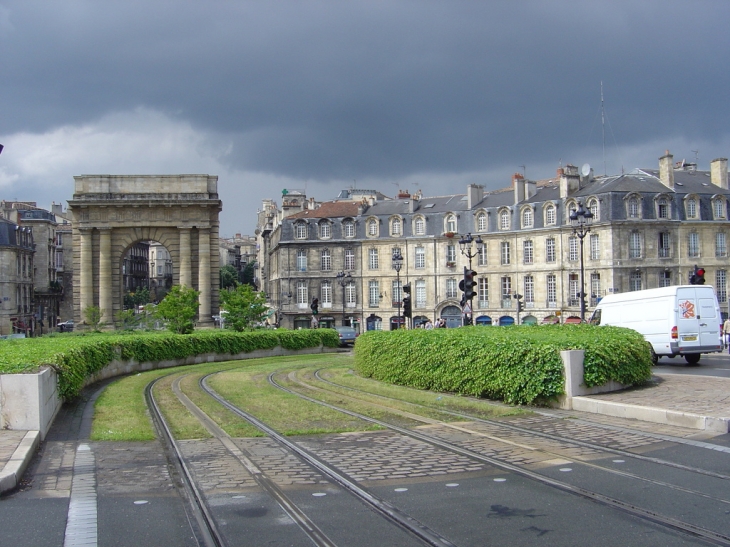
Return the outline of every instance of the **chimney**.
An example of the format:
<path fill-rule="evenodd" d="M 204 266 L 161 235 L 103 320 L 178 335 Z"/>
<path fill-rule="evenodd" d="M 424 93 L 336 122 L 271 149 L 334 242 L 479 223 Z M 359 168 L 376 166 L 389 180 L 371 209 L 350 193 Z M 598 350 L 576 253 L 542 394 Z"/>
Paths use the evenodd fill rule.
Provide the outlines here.
<path fill-rule="evenodd" d="M 512 177 L 512 185 L 514 192 L 514 203 L 517 204 L 523 201 L 525 198 L 524 192 L 525 188 L 524 183 L 524 177 L 519 173 L 515 173 Z"/>
<path fill-rule="evenodd" d="M 474 184 L 470 184 L 467 188 L 467 201 L 468 209 L 471 210 L 481 203 L 484 197 L 484 186 Z"/>
<path fill-rule="evenodd" d="M 672 156 L 667 149 L 664 156 L 659 158 L 659 178 L 662 183 L 670 189 L 674 189 L 673 154 Z"/>
<path fill-rule="evenodd" d="M 562 175 L 560 177 L 560 199 L 566 199 L 580 189 L 580 178 L 578 172 L 578 167 L 568 164 L 563 168 L 559 169 L 558 172 L 562 171 Z"/>
<path fill-rule="evenodd" d="M 728 158 L 719 158 L 711 161 L 710 166 L 711 182 L 715 185 L 723 189 L 728 189 Z"/>
<path fill-rule="evenodd" d="M 525 191 L 525 200 L 529 199 L 536 194 L 536 182 L 531 180 L 525 179 L 524 184 L 525 188 L 524 193 Z"/>
<path fill-rule="evenodd" d="M 412 196 L 411 195 L 408 190 L 399 189 L 398 196 L 397 194 L 397 199 L 408 199 Z"/>

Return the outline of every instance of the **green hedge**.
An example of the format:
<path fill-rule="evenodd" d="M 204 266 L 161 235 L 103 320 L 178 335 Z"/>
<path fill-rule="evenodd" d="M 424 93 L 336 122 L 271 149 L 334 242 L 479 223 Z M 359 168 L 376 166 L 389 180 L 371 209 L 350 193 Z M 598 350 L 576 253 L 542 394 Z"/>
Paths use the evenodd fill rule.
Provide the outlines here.
<path fill-rule="evenodd" d="M 168 333 L 120 334 L 116 333 L 46 336 L 38 338 L 7 340 L 0 342 L 0 373 L 19 373 L 32 371 L 43 365 L 50 365 L 58 371 L 60 395 L 65 399 L 73 398 L 78 394 L 86 378 L 102 369 L 114 359 L 131 360 L 142 362 L 180 359 L 204 353 L 235 354 L 281 346 L 286 349 L 294 350 L 320 346 L 339 347 L 338 333 L 333 329 L 287 331 L 283 329 L 236 333 L 222 330 L 200 331 L 187 335 L 180 335 Z"/>
<path fill-rule="evenodd" d="M 615 380 L 624 384 L 639 384 L 650 379 L 652 365 L 649 345 L 637 331 L 618 327 L 582 325 L 541 325 L 536 326 L 485 327 L 479 326 L 454 329 L 371 331 L 360 336 L 355 346 L 355 368 L 362 375 L 390 383 L 443 392 L 450 392 L 504 401 L 513 404 L 528 404 L 553 399 L 564 392 L 563 367 L 559 351 L 573 349 L 585 349 L 584 368 L 584 384 L 589 387 Z"/>

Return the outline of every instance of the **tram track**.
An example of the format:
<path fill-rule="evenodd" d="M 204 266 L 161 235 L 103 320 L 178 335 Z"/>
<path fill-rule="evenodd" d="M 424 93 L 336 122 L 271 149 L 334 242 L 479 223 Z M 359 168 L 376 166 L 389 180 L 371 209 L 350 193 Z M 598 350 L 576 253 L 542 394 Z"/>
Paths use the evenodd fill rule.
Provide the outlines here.
<path fill-rule="evenodd" d="M 567 459 L 564 454 L 548 452 L 525 443 L 474 430 L 461 424 L 452 424 L 419 415 L 417 410 L 409 412 L 344 394 L 337 390 L 346 390 L 351 394 L 358 392 L 384 401 L 403 401 L 341 385 L 322 378 L 318 369 L 313 376 L 323 384 L 338 388 L 330 390 L 312 385 L 298 378 L 296 372 L 280 371 L 269 373 L 267 380 L 272 386 L 290 394 L 443 450 L 531 480 L 560 491 L 610 507 L 637 518 L 712 544 L 730 546 L 730 536 L 612 496 L 542 474 L 452 442 L 433 433 L 400 426 L 306 395 L 279 383 L 275 377 L 282 375 L 292 384 L 307 390 L 321 391 L 362 404 L 378 407 L 380 411 L 432 426 L 445 426 L 464 434 L 500 442 L 522 449 L 540 450 L 557 458 Z M 284 436 L 253 415 L 241 409 L 220 395 L 208 385 L 208 380 L 215 372 L 199 378 L 200 389 L 230 411 L 247 421 L 329 481 L 366 504 L 376 513 L 425 545 L 449 547 L 457 545 L 428 525 L 430 520 L 419 521 L 394 503 L 381 498 L 349 476 L 346 471 L 328 463 L 325 458 Z M 185 395 L 180 387 L 181 375 L 172 382 L 170 388 L 177 398 L 214 438 L 218 440 L 256 482 L 258 486 L 270 496 L 299 527 L 315 546 L 332 547 L 336 545 L 307 514 L 278 487 L 255 462 L 253 457 L 242 449 L 202 410 Z M 195 474 L 190 470 L 159 409 L 155 412 L 162 424 L 155 426 L 160 436 L 170 436 L 168 440 L 182 484 L 188 490 L 184 497 L 199 508 L 190 511 L 190 520 L 202 546 L 227 545 L 199 487 L 195 483 Z M 625 479 L 639 479 L 658 487 L 670 488 L 714 502 L 729 504 L 729 500 L 619 470 L 612 470 L 577 459 L 581 465 L 610 472 Z M 501 422 L 406 402 L 414 408 L 445 413 L 464 420 L 480 421 L 486 424 L 504 426 Z M 570 442 L 565 438 L 510 425 L 511 431 L 542 437 L 561 442 Z M 611 452 L 604 447 L 576 440 L 586 448 Z M 151 404 L 155 402 L 150 384 L 145 392 Z"/>
<path fill-rule="evenodd" d="M 436 436 L 402 427 L 310 397 L 280 384 L 275 379 L 276 373 L 271 373 L 268 378 L 270 383 L 277 388 L 307 400 L 367 421 L 398 433 L 493 466 L 533 480 L 557 489 L 615 508 L 648 521 L 700 538 L 718 545 L 730 545 L 730 536 L 665 515 L 613 497 L 540 474 L 520 466 L 515 465 L 444 440 Z M 686 493 L 728 503 L 728 500 L 720 499 L 687 489 L 682 489 Z M 672 487 L 676 485 L 656 483 L 661 486 Z M 370 401 L 359 400 L 365 403 L 378 406 Z M 318 389 L 313 386 L 307 385 L 308 389 Z M 343 393 L 331 392 L 341 397 Z M 604 450 L 599 445 L 595 449 Z M 393 412 L 392 407 L 387 410 Z"/>

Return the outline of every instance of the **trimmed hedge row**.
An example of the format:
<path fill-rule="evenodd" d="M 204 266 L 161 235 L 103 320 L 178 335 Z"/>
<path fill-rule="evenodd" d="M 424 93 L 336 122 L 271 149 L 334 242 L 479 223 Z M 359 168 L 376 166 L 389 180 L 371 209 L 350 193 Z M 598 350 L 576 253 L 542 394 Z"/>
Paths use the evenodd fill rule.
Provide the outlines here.
<path fill-rule="evenodd" d="M 527 404 L 547 401 L 564 393 L 563 365 L 560 355 L 561 350 L 584 349 L 584 384 L 589 387 L 600 385 L 612 380 L 625 384 L 640 384 L 650 379 L 652 362 L 649 345 L 637 331 L 618 327 L 583 325 L 542 325 L 535 326 L 485 327 L 479 326 L 454 329 L 371 331 L 360 336 L 355 346 L 355 368 L 361 375 L 390 383 L 443 392 L 449 392 L 498 400 L 513 404 Z"/>
<path fill-rule="evenodd" d="M 43 365 L 49 365 L 56 369 L 59 379 L 59 394 L 65 399 L 73 398 L 78 394 L 86 378 L 102 369 L 115 359 L 134 360 L 140 362 L 172 360 L 207 353 L 230 354 L 246 353 L 261 349 L 271 349 L 277 346 L 292 350 L 322 346 L 339 347 L 339 337 L 334 329 L 311 329 L 292 331 L 279 329 L 247 332 L 240 333 L 220 330 L 200 331 L 187 335 L 167 333 L 121 334 L 94 334 L 49 336 L 38 338 L 9 340 L 0 342 L 0 373 L 18 373 L 32 371 Z"/>

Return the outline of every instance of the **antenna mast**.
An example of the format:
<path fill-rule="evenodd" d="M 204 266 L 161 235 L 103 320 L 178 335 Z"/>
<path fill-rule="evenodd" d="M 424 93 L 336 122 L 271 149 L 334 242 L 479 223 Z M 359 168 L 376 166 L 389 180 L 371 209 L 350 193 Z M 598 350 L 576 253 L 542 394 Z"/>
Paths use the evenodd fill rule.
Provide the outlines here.
<path fill-rule="evenodd" d="M 605 125 L 604 108 L 603 85 L 602 80 L 600 84 L 601 104 L 601 108 L 602 130 L 602 138 L 603 156 L 604 172 L 604 176 L 607 176 L 606 162 L 605 149 Z"/>

